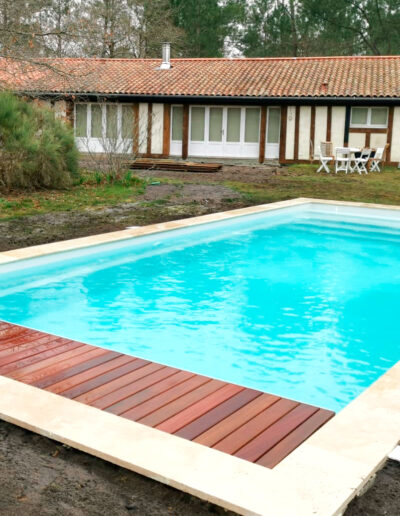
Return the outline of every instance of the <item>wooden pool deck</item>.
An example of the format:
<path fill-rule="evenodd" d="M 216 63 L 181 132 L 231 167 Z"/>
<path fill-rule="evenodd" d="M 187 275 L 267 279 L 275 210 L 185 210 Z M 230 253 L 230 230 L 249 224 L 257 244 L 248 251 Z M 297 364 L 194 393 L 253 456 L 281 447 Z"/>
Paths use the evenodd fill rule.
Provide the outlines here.
<path fill-rule="evenodd" d="M 331 411 L 243 387 L 94 346 L 89 345 L 0 321 L 0 375 L 40 388 L 137 422 L 201 444 L 266 467 L 272 468 L 288 455 L 334 415 Z"/>

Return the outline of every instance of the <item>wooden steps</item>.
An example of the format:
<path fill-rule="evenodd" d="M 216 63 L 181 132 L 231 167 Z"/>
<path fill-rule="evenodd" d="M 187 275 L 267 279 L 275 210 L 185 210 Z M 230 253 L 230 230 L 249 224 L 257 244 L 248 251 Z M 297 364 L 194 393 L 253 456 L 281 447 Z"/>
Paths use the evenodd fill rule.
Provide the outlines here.
<path fill-rule="evenodd" d="M 0 321 L 0 374 L 114 414 L 221 451 L 266 467 L 272 468 L 296 448 L 335 414 L 331 411 L 185 371 L 120 353 L 6 323 Z"/>
<path fill-rule="evenodd" d="M 214 173 L 218 171 L 222 168 L 222 164 L 214 163 L 201 163 L 182 161 L 162 160 L 140 159 L 135 160 L 135 161 L 127 163 L 127 167 L 131 169 L 155 170 L 183 172 L 191 172 Z"/>

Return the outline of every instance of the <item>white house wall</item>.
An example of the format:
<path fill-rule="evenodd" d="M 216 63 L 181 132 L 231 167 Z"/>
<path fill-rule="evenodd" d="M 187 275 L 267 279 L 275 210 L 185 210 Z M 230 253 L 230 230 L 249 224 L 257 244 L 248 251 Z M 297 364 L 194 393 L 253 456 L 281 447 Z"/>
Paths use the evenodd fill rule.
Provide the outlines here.
<path fill-rule="evenodd" d="M 370 146 L 373 148 L 383 147 L 386 145 L 387 141 L 387 134 L 385 133 L 371 133 L 370 138 Z"/>
<path fill-rule="evenodd" d="M 326 141 L 327 131 L 327 116 L 328 110 L 327 106 L 317 106 L 315 109 L 315 121 L 314 144 L 314 155 L 319 157 L 320 151 L 319 153 L 320 143 Z"/>
<path fill-rule="evenodd" d="M 366 144 L 366 134 L 364 133 L 354 133 L 350 132 L 349 137 L 349 147 L 353 147 L 360 148 L 364 147 Z"/>
<path fill-rule="evenodd" d="M 67 116 L 67 102 L 64 100 L 59 100 L 54 102 L 53 108 L 55 115 L 55 117 L 59 119 L 66 120 Z"/>
<path fill-rule="evenodd" d="M 337 147 L 342 147 L 344 144 L 345 119 L 346 110 L 345 106 L 332 106 L 332 112 L 331 139 L 334 148 Z"/>
<path fill-rule="evenodd" d="M 392 135 L 391 148 L 391 161 L 400 162 L 400 107 L 394 107 L 393 126 Z"/>
<path fill-rule="evenodd" d="M 139 137 L 139 153 L 145 154 L 147 151 L 147 141 L 148 119 L 148 103 L 139 103 L 139 129 L 138 133 Z"/>
<path fill-rule="evenodd" d="M 151 125 L 152 123 L 151 138 L 151 154 L 162 154 L 163 150 L 163 125 L 164 109 L 164 105 L 160 103 L 153 103 L 152 108 L 152 118 Z"/>
<path fill-rule="evenodd" d="M 287 117 L 286 140 L 286 144 L 285 159 L 289 160 L 294 159 L 294 148 L 295 132 L 295 128 L 296 110 L 295 106 L 288 106 L 287 111 Z"/>
<path fill-rule="evenodd" d="M 310 158 L 310 139 L 311 117 L 311 106 L 300 106 L 299 123 L 299 137 L 298 158 L 306 160 Z"/>

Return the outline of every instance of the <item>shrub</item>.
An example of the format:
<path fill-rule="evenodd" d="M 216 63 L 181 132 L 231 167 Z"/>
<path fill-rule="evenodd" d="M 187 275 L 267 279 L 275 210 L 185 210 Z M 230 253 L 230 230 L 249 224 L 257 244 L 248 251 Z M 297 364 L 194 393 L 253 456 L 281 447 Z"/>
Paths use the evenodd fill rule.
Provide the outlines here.
<path fill-rule="evenodd" d="M 19 188 L 29 189 L 50 188 L 63 188 L 71 184 L 73 179 L 78 173 L 78 153 L 75 146 L 73 132 L 66 124 L 54 117 L 54 113 L 49 109 L 40 107 L 33 102 L 25 101 L 10 93 L 2 92 L 0 96 L 0 188 L 4 190 Z"/>

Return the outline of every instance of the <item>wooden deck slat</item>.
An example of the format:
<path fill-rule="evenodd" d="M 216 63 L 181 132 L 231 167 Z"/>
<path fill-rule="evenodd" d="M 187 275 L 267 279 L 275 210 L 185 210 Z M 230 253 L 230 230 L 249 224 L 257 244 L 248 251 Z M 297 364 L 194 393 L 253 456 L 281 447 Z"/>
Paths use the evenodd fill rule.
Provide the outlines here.
<path fill-rule="evenodd" d="M 184 371 L 178 371 L 174 374 L 170 375 L 163 379 L 136 393 L 129 396 L 123 400 L 107 408 L 107 410 L 115 414 L 119 415 L 152 398 L 162 393 L 194 376 L 195 374 Z"/>
<path fill-rule="evenodd" d="M 100 349 L 90 349 L 83 353 L 72 357 L 68 360 L 63 360 L 57 363 L 25 376 L 21 378 L 21 380 L 32 385 L 39 386 L 42 388 L 49 384 L 49 382 L 52 383 L 54 378 L 57 379 L 63 376 L 68 377 L 70 371 L 76 368 L 80 369 L 85 366 L 86 363 L 95 360 L 101 360 L 105 356 L 107 357 L 107 351 Z"/>
<path fill-rule="evenodd" d="M 115 391 L 94 401 L 91 405 L 108 411 L 113 412 L 113 407 L 117 405 L 121 411 L 125 407 L 124 400 L 129 399 L 126 408 L 129 408 L 129 401 L 131 396 L 173 375 L 177 374 L 179 370 L 167 367 L 162 367 L 162 368 Z"/>
<path fill-rule="evenodd" d="M 145 417 L 138 419 L 140 423 L 155 427 L 190 406 L 194 404 L 197 400 L 201 399 L 225 385 L 225 383 L 218 380 L 209 380 L 204 384 L 173 401 L 154 411 Z"/>
<path fill-rule="evenodd" d="M 73 397 L 88 391 L 92 388 L 90 382 L 97 380 L 102 381 L 108 372 L 113 371 L 127 365 L 136 360 L 135 358 L 125 355 L 121 355 L 121 356 L 92 367 L 77 374 L 76 373 L 69 377 L 66 377 L 58 381 L 47 386 L 46 389 L 54 393 L 60 394 L 61 393 L 66 397 Z M 120 374 L 122 375 L 131 369 L 128 369 Z M 103 382 L 106 383 L 107 379 Z"/>
<path fill-rule="evenodd" d="M 192 440 L 202 433 L 214 426 L 219 422 L 235 412 L 242 407 L 247 405 L 248 403 L 261 395 L 260 391 L 256 391 L 251 389 L 245 389 L 214 408 L 209 410 L 204 414 L 185 426 L 175 433 L 175 435 L 191 440 Z"/>
<path fill-rule="evenodd" d="M 148 401 L 142 403 L 121 414 L 124 417 L 136 421 L 144 418 L 158 409 L 160 409 L 184 395 L 194 390 L 204 384 L 210 382 L 209 378 L 197 375 L 195 375 L 189 379 L 148 400 Z"/>
<path fill-rule="evenodd" d="M 145 360 L 7 323 L 0 321 L 0 373 L 14 379 L 138 422 L 261 465 L 272 468 L 333 416 L 332 412 L 298 402 Z"/>
<path fill-rule="evenodd" d="M 334 413 L 326 410 L 319 409 L 310 417 L 288 435 L 282 439 L 266 453 L 257 460 L 257 464 L 262 465 L 269 468 L 273 468 L 324 424 L 335 415 Z"/>
<path fill-rule="evenodd" d="M 217 449 L 226 453 L 233 454 L 262 432 L 266 428 L 270 426 L 298 405 L 298 403 L 290 400 L 281 399 L 266 409 L 216 444 L 213 448 Z"/>
<path fill-rule="evenodd" d="M 254 439 L 234 454 L 236 456 L 252 462 L 256 461 L 274 446 L 283 438 L 314 414 L 318 409 L 315 407 L 304 405 L 299 405 L 274 424 L 267 428 Z"/>
<path fill-rule="evenodd" d="M 266 409 L 281 399 L 272 395 L 263 393 L 263 394 L 246 405 L 225 419 L 194 439 L 194 441 L 207 446 L 212 447 L 218 442 Z"/>
<path fill-rule="evenodd" d="M 129 365 L 129 371 L 121 376 L 120 376 L 117 371 L 115 379 L 111 380 L 89 390 L 84 393 L 73 398 L 77 401 L 87 404 L 90 404 L 96 400 L 122 387 L 131 383 L 137 379 L 147 375 L 164 367 L 160 364 L 156 364 L 138 359 L 139 360 Z"/>
<path fill-rule="evenodd" d="M 175 433 L 183 427 L 194 421 L 197 417 L 201 416 L 218 405 L 222 404 L 226 400 L 230 398 L 239 392 L 243 391 L 244 388 L 233 384 L 225 384 L 222 388 L 200 400 L 182 411 L 161 423 L 155 428 L 171 433 Z"/>
<path fill-rule="evenodd" d="M 0 367 L 0 374 L 8 376 L 12 376 L 12 373 L 17 371 L 22 370 L 32 364 L 42 363 L 46 359 L 54 355 L 61 353 L 66 349 L 72 349 L 83 346 L 82 344 L 71 341 L 68 341 L 64 339 L 57 339 L 49 342 L 46 350 L 22 360 Z"/>

